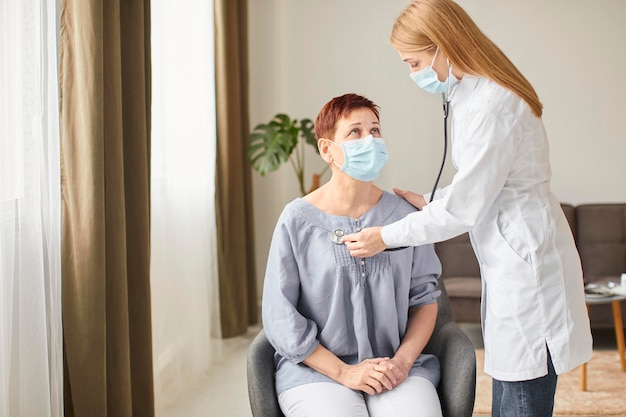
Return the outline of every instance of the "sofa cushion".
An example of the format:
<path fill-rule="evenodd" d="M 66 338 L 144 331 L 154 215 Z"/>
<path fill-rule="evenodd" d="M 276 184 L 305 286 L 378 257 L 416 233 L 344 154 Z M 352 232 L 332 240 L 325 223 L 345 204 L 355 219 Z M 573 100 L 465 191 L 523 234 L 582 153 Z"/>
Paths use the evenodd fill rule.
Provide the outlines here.
<path fill-rule="evenodd" d="M 442 263 L 442 278 L 445 279 L 451 277 L 480 277 L 480 268 L 470 241 L 469 234 L 465 233 L 454 238 L 435 244 L 435 250 Z"/>
<path fill-rule="evenodd" d="M 460 298 L 469 298 L 480 299 L 481 295 L 481 281 L 480 277 L 450 277 L 443 280 L 449 297 Z"/>
<path fill-rule="evenodd" d="M 585 282 L 593 282 L 604 279 L 610 275 L 617 279 L 621 273 L 626 272 L 626 204 L 587 204 L 576 207 L 577 232 L 576 239 L 584 273 Z"/>
<path fill-rule="evenodd" d="M 576 222 L 577 226 L 576 241 L 584 273 L 584 279 L 586 283 L 605 283 L 610 280 L 618 282 L 620 273 L 626 272 L 626 204 L 584 204 L 576 207 Z M 613 313 L 610 303 L 601 305 L 589 305 L 589 314 L 592 327 L 610 327 L 614 326 Z M 626 309 L 621 302 L 623 322 L 626 323 Z"/>
<path fill-rule="evenodd" d="M 442 273 L 441 278 L 447 291 L 453 316 L 456 322 L 471 323 L 480 323 L 480 310 L 481 288 L 480 268 L 471 245 L 469 234 L 465 233 L 449 240 L 435 244 L 435 250 L 442 263 Z"/>
<path fill-rule="evenodd" d="M 565 215 L 570 226 L 570 228 L 574 237 L 575 238 L 577 234 L 576 221 L 576 209 L 573 205 L 565 203 L 561 203 L 561 207 Z"/>

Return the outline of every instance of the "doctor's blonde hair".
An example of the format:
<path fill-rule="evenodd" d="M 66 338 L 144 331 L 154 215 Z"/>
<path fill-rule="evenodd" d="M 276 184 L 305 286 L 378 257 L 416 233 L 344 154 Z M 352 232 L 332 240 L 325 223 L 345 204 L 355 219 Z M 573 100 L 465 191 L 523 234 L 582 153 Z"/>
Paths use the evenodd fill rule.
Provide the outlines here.
<path fill-rule="evenodd" d="M 414 0 L 404 10 L 396 20 L 391 33 L 390 43 L 396 50 L 408 52 L 422 51 L 437 47 L 445 54 L 452 66 L 465 73 L 486 77 L 515 93 L 526 102 L 537 117 L 541 117 L 543 106 L 531 84 L 505 55 L 478 27 L 462 7 L 451 0 Z"/>

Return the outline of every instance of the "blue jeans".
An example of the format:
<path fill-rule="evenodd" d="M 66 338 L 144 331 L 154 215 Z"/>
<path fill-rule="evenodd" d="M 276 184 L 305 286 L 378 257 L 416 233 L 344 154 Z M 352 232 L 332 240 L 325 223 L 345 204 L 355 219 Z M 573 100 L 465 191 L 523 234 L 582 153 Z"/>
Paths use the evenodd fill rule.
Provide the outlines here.
<path fill-rule="evenodd" d="M 550 417 L 553 415 L 554 399 L 557 382 L 557 376 L 553 366 L 550 354 L 548 353 L 548 374 L 542 377 L 532 380 L 507 382 L 492 379 L 492 417 Z"/>

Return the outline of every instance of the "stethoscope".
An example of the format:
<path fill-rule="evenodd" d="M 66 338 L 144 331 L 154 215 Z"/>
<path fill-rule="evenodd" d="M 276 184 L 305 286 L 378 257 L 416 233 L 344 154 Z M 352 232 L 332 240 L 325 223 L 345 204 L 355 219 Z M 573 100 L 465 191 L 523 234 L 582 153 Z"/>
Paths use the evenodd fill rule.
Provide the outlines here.
<path fill-rule="evenodd" d="M 331 242 L 340 245 L 344 243 L 341 240 L 345 233 L 344 233 L 343 229 L 337 229 L 329 233 Z"/>
<path fill-rule="evenodd" d="M 447 93 L 442 93 L 444 130 L 444 149 L 442 161 L 440 168 L 433 187 L 429 201 L 429 203 L 432 202 L 439 182 L 444 168 L 447 154 L 448 140 L 448 125 L 447 121 L 449 113 L 449 104 L 450 88 L 449 81 L 451 74 L 451 68 L 450 66 L 448 78 L 448 89 Z M 344 244 L 341 239 L 345 234 L 343 229 L 337 229 L 329 233 L 330 240 L 335 244 L 340 245 Z M 408 248 L 408 246 L 387 248 L 383 251 L 395 251 Z"/>
<path fill-rule="evenodd" d="M 345 234 L 343 230 L 344 229 L 337 229 L 329 233 L 329 236 L 332 243 L 339 245 L 343 245 L 344 243 L 341 239 Z M 403 246 L 401 247 L 397 247 L 387 248 L 383 251 L 395 251 L 405 249 L 409 247 L 407 246 Z"/>
<path fill-rule="evenodd" d="M 444 168 L 446 159 L 448 143 L 448 125 L 447 121 L 449 113 L 449 106 L 451 93 L 450 78 L 452 76 L 452 67 L 450 64 L 448 68 L 447 87 L 447 91 L 441 93 L 443 106 L 443 110 L 444 136 L 444 149 L 442 161 L 440 169 L 433 187 L 429 201 L 430 204 L 433 200 L 434 196 L 440 179 Z M 452 89 L 456 89 L 456 85 L 455 87 Z"/>
<path fill-rule="evenodd" d="M 440 179 L 444 168 L 447 154 L 448 138 L 448 131 L 447 127 L 448 125 L 447 121 L 449 112 L 449 85 L 448 88 L 448 93 L 442 93 L 443 111 L 444 116 L 443 120 L 444 124 L 444 149 L 442 161 L 440 169 L 437 176 L 430 196 L 429 203 L 433 201 L 434 196 Z M 449 81 L 450 74 L 448 78 Z"/>

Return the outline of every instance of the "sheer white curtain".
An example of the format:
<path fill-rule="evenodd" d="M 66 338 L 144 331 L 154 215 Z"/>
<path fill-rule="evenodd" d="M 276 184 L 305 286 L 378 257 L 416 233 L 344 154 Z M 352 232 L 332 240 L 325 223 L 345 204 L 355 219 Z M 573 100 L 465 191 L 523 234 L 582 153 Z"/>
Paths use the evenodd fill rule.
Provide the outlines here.
<path fill-rule="evenodd" d="M 61 220 L 58 115 L 57 36 L 57 2 L 45 0 L 0 0 L 0 367 L 0 417 L 61 417 L 63 376 L 61 310 L 60 225 Z"/>
<path fill-rule="evenodd" d="M 216 128 L 215 113 L 213 2 L 205 0 L 151 0 L 152 75 L 151 276 L 155 396 L 157 410 L 170 403 L 201 379 L 221 353 L 218 299 L 214 177 Z"/>

